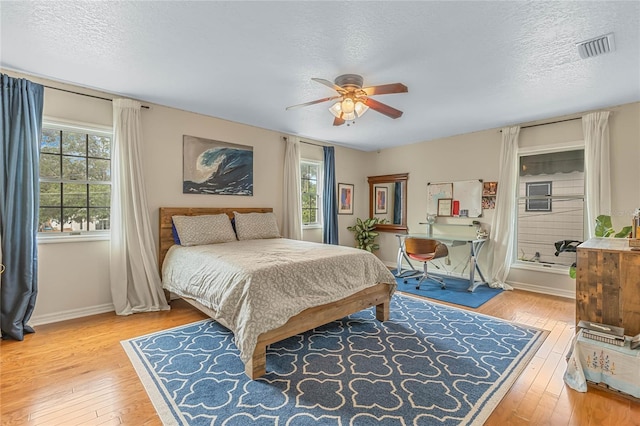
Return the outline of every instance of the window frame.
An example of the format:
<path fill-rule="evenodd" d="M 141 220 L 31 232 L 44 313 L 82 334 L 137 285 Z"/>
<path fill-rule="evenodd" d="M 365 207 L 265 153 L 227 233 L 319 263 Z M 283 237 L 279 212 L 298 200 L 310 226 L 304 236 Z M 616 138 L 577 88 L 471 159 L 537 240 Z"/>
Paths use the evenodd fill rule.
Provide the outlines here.
<path fill-rule="evenodd" d="M 545 272 L 556 273 L 566 275 L 570 266 L 523 261 L 518 258 L 519 226 L 519 206 L 522 201 L 526 202 L 527 196 L 520 196 L 519 192 L 520 184 L 519 166 L 515 177 L 516 181 L 515 185 L 516 191 L 514 195 L 516 200 L 514 208 L 514 220 L 515 228 L 512 236 L 513 240 L 513 244 L 511 256 L 511 268 L 541 272 Z M 520 157 L 558 152 L 577 150 L 585 150 L 585 145 L 583 140 L 546 145 L 542 145 L 519 148 L 517 155 L 517 163 L 520 164 Z M 586 176 L 587 170 L 585 161 L 584 172 L 584 183 L 582 195 L 575 194 L 544 197 L 551 203 L 554 198 L 563 199 L 582 199 L 583 203 L 583 241 L 587 232 L 586 213 L 586 205 L 588 195 L 586 191 Z M 553 214 L 550 210 L 548 213 Z"/>
<path fill-rule="evenodd" d="M 301 219 L 303 229 L 317 229 L 323 227 L 323 200 L 322 196 L 323 190 L 324 172 L 323 161 L 303 158 L 300 159 L 300 170 L 301 174 L 300 179 L 301 187 L 301 191 L 300 195 L 302 200 L 304 194 L 303 189 L 302 165 L 312 165 L 316 166 L 318 170 L 317 174 L 316 191 L 316 206 L 317 212 L 316 216 L 317 220 L 314 222 L 305 223 L 303 219 L 305 208 L 302 206 Z"/>
<path fill-rule="evenodd" d="M 546 180 L 548 181 L 525 182 L 526 191 L 525 208 L 525 212 L 552 212 L 552 201 L 551 197 L 553 188 L 552 181 Z M 546 194 L 531 194 L 531 187 L 541 187 L 546 186 Z M 536 207 L 532 207 L 532 202 L 540 203 L 541 207 L 544 203 L 545 206 L 541 208 Z M 545 197 L 543 198 L 536 198 L 538 197 Z"/>
<path fill-rule="evenodd" d="M 71 180 L 46 178 L 39 178 L 39 183 L 69 183 L 90 184 L 113 185 L 113 146 L 114 136 L 112 127 L 98 124 L 67 120 L 51 117 L 43 117 L 42 130 L 47 129 L 88 134 L 102 136 L 107 136 L 111 139 L 111 143 L 109 159 L 110 165 L 110 181 Z M 96 241 L 109 240 L 111 232 L 108 228 L 107 230 L 89 230 L 73 231 L 47 232 L 37 232 L 37 240 L 39 244 L 44 243 L 78 242 L 85 241 Z M 82 158 L 93 158 L 88 156 Z"/>

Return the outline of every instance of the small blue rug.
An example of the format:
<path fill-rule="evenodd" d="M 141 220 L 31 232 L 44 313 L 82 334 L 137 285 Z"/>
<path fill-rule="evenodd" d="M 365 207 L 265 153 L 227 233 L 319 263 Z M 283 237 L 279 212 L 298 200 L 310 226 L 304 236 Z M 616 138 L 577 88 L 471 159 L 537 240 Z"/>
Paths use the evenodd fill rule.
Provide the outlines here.
<path fill-rule="evenodd" d="M 468 292 L 469 284 L 469 279 L 438 275 L 437 276 L 444 279 L 447 288 L 442 289 L 439 283 L 430 279 L 423 281 L 419 290 L 415 288 L 419 279 L 413 278 L 408 280 L 406 285 L 403 278 L 396 278 L 398 290 L 436 300 L 455 304 L 472 308 L 477 308 L 503 291 L 502 289 L 497 289 L 491 288 L 487 285 L 480 285 L 472 292 Z M 390 271 L 395 275 L 396 269 Z"/>
<path fill-rule="evenodd" d="M 391 319 L 382 323 L 376 320 L 374 307 L 269 346 L 267 353 L 267 375 L 254 381 L 247 378 L 231 332 L 212 320 L 206 320 L 122 342 L 163 423 L 169 425 L 290 425 L 457 425 L 482 424 L 518 377 L 544 340 L 547 332 L 467 311 L 396 293 L 391 302 Z"/>

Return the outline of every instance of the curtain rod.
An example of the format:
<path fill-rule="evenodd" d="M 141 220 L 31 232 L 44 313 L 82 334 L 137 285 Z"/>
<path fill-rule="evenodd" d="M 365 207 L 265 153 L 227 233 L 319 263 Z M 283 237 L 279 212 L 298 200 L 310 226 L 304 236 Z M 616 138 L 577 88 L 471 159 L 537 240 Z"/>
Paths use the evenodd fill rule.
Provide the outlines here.
<path fill-rule="evenodd" d="M 581 117 L 575 117 L 577 118 L 572 118 L 550 122 L 544 123 L 534 124 L 526 126 L 522 126 L 521 129 L 535 127 L 540 126 L 553 124 L 571 121 L 577 120 L 581 120 L 583 118 Z"/>
<path fill-rule="evenodd" d="M 522 129 L 540 126 L 553 124 L 571 121 L 577 120 L 581 120 L 583 118 L 581 117 L 575 117 L 577 118 L 573 118 L 567 119 L 554 121 L 550 122 L 535 124 L 519 127 Z M 502 130 L 499 130 L 500 133 L 502 133 Z"/>
<path fill-rule="evenodd" d="M 320 147 L 325 147 L 330 146 L 332 145 L 323 145 L 310 142 L 300 140 L 300 141 L 298 142 Z M 288 140 L 288 137 L 286 136 L 282 136 L 283 140 Z"/>
<path fill-rule="evenodd" d="M 302 141 L 299 142 L 302 143 L 303 143 L 319 147 L 327 147 L 331 145 L 323 145 L 310 142 Z"/>
<path fill-rule="evenodd" d="M 42 85 L 46 88 L 65 92 L 83 96 L 99 99 L 108 101 L 112 102 L 114 100 L 113 99 L 82 93 L 73 91 L 65 89 L 58 88 L 45 85 Z M 150 107 L 149 106 L 141 105 L 141 108 L 150 109 Z"/>

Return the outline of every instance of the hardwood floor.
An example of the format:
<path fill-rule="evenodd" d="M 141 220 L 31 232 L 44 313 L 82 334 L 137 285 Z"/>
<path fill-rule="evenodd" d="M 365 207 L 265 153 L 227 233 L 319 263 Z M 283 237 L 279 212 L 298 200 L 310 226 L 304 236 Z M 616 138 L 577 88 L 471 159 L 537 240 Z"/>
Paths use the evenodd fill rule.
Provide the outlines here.
<path fill-rule="evenodd" d="M 0 347 L 0 418 L 3 425 L 159 425 L 160 420 L 120 343 L 122 340 L 200 320 L 204 315 L 183 301 L 173 301 L 171 311 L 118 317 L 114 314 L 104 314 L 37 327 L 35 334 L 28 335 L 23 342 L 2 341 Z M 473 311 L 549 330 L 550 334 L 533 359 L 487 421 L 486 425 L 640 425 L 640 403 L 597 389 L 584 393 L 576 392 L 564 385 L 562 377 L 566 365 L 565 356 L 574 332 L 575 301 L 567 299 L 515 290 L 503 293 Z"/>

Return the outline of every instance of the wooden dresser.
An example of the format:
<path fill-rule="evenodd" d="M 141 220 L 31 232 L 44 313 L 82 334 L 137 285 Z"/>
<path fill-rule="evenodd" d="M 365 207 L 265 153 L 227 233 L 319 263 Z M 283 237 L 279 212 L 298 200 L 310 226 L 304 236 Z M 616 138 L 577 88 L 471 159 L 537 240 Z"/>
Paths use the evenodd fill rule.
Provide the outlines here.
<path fill-rule="evenodd" d="M 581 319 L 615 326 L 624 327 L 626 335 L 634 336 L 640 333 L 640 251 L 632 251 L 629 247 L 627 239 L 605 238 L 592 238 L 577 247 L 576 305 L 576 325 Z"/>

